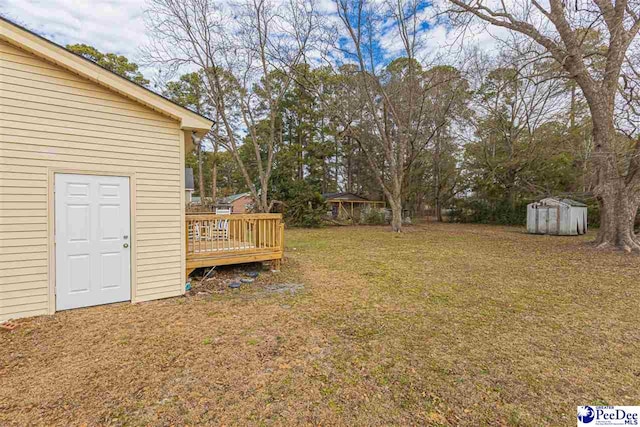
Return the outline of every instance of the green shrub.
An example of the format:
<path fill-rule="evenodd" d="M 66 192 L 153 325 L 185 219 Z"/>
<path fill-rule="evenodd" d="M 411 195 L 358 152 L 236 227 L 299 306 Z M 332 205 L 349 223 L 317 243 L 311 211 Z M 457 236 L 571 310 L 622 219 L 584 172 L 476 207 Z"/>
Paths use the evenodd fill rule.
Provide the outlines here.
<path fill-rule="evenodd" d="M 601 217 L 599 204 L 595 200 L 591 200 L 587 202 L 588 208 L 588 226 L 591 228 L 599 228 L 600 222 Z"/>
<path fill-rule="evenodd" d="M 463 199 L 456 201 L 455 205 L 450 209 L 449 217 L 452 222 L 467 223 L 479 223 L 509 225 L 526 225 L 527 205 L 537 200 L 523 200 L 517 203 L 515 208 L 512 208 L 507 201 L 490 202 L 482 199 Z M 585 201 L 588 207 L 588 226 L 591 228 L 598 228 L 600 223 L 600 207 L 594 199 Z M 640 214 L 637 222 L 640 227 Z"/>
<path fill-rule="evenodd" d="M 384 210 L 378 209 L 364 209 L 362 213 L 360 220 L 361 224 L 376 225 L 383 225 L 386 223 Z"/>
<path fill-rule="evenodd" d="M 463 199 L 457 201 L 455 205 L 450 209 L 449 218 L 453 222 L 492 224 L 511 225 L 522 225 L 526 224 L 526 213 L 527 205 L 531 201 L 519 201 L 514 208 L 506 201 L 491 202 L 481 199 Z"/>
<path fill-rule="evenodd" d="M 303 182 L 298 182 L 291 187 L 287 193 L 288 199 L 284 201 L 284 218 L 286 223 L 291 226 L 308 227 L 318 227 L 322 225 L 324 216 L 326 215 L 327 209 L 326 202 L 320 193 L 316 191 L 309 185 Z"/>

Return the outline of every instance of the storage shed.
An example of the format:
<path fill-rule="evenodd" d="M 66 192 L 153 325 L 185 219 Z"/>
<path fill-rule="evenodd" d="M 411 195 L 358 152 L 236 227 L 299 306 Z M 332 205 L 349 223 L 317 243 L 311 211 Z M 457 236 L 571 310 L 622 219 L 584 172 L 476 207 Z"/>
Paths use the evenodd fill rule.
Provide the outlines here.
<path fill-rule="evenodd" d="M 212 126 L 212 122 L 37 35 L 4 19 L 0 21 L 0 320 L 53 313 L 60 310 L 124 301 L 140 302 L 183 294 L 186 269 L 185 192 L 185 150 L 191 149 L 193 137 L 203 136 Z"/>
<path fill-rule="evenodd" d="M 586 234 L 588 228 L 587 223 L 587 205 L 570 199 L 547 198 L 538 202 L 529 204 L 527 208 L 527 231 L 532 234 L 569 235 L 579 235 Z"/>

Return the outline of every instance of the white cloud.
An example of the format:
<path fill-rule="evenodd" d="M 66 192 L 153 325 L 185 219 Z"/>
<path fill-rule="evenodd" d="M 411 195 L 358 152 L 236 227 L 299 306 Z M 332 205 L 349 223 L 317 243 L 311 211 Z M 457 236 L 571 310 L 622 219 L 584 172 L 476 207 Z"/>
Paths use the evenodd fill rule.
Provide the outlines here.
<path fill-rule="evenodd" d="M 143 15 L 146 5 L 146 0 L 0 0 L 0 14 L 61 45 L 80 43 L 92 45 L 104 52 L 113 52 L 127 56 L 131 60 L 136 61 L 139 55 L 139 48 L 148 43 L 149 39 L 146 33 Z M 424 60 L 433 59 L 434 55 L 445 56 L 447 51 L 453 50 L 452 41 L 459 41 L 459 29 L 450 29 L 434 18 L 433 14 L 436 8 L 428 8 L 420 12 L 420 20 L 430 22 L 430 27 L 420 34 L 420 55 Z M 469 38 L 464 42 L 478 45 L 485 52 L 494 51 L 498 44 L 495 34 L 504 36 L 505 30 L 490 28 L 475 24 L 473 30 L 465 35 Z M 392 22 L 381 23 L 380 44 L 387 60 L 402 54 L 402 43 Z M 343 36 L 345 32 L 336 16 L 336 8 L 334 0 L 316 0 L 316 8 L 330 22 L 337 25 Z M 149 79 L 158 71 L 150 68 L 142 70 Z M 435 0 L 435 5 L 445 0 Z M 333 53 L 339 57 L 339 53 Z"/>
<path fill-rule="evenodd" d="M 453 26 L 447 17 L 441 13 L 446 7 L 445 0 L 434 0 L 429 7 L 420 10 L 417 14 L 417 22 L 429 24 L 425 28 L 417 31 L 416 58 L 426 66 L 435 63 L 457 64 L 464 59 L 465 53 L 469 48 L 473 47 L 490 56 L 500 51 L 501 40 L 509 39 L 509 31 L 501 27 L 495 27 L 479 21 L 473 21 L 469 26 Z M 379 43 L 385 63 L 399 56 L 405 56 L 405 50 L 396 25 L 393 19 L 389 18 L 384 23 L 379 25 Z"/>
<path fill-rule="evenodd" d="M 426 31 L 420 34 L 419 43 L 420 51 L 418 56 L 422 58 L 426 61 L 431 61 L 456 63 L 463 56 L 464 49 L 474 47 L 485 54 L 490 56 L 498 53 L 501 48 L 502 40 L 508 39 L 509 35 L 509 31 L 503 28 L 487 25 L 483 23 L 474 23 L 465 28 L 449 26 L 443 23 L 437 23 L 432 26 Z"/>
<path fill-rule="evenodd" d="M 142 13 L 145 7 L 145 0 L 0 0 L 0 14 L 61 45 L 83 43 L 94 46 L 101 51 L 121 54 L 133 59 L 137 58 L 138 48 L 147 41 Z"/>

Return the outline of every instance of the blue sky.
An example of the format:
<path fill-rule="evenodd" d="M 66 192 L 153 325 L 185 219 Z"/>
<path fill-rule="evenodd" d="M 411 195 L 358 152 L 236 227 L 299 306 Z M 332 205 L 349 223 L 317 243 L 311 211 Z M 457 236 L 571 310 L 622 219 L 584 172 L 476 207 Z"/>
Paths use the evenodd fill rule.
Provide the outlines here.
<path fill-rule="evenodd" d="M 381 7 L 374 10 L 364 11 L 363 15 L 364 19 L 370 19 L 375 23 L 376 33 L 380 35 L 373 40 L 371 52 L 367 43 L 363 44 L 362 48 L 366 57 L 372 56 L 376 65 L 383 65 L 391 61 L 399 55 L 404 55 L 404 53 L 400 39 L 397 35 L 397 27 L 396 22 L 393 17 L 380 14 Z M 415 14 L 419 21 L 419 32 L 424 35 L 428 34 L 433 25 L 426 17 L 430 17 L 431 13 L 430 9 L 431 3 L 426 0 L 419 0 Z M 338 41 L 340 48 L 346 51 L 353 51 L 351 38 L 344 34 Z M 348 16 L 354 26 L 357 21 L 357 17 L 355 13 Z M 411 18 L 412 11 L 405 11 L 407 18 Z M 355 60 L 355 56 L 349 59 Z"/>
<path fill-rule="evenodd" d="M 138 56 L 138 48 L 148 42 L 144 22 L 145 0 L 0 0 L 0 13 L 59 44 L 82 43 L 90 44 L 105 52 L 113 52 L 124 55 L 135 61 Z M 453 38 L 446 27 L 428 22 L 431 16 L 430 2 L 425 0 L 420 5 L 422 53 L 425 57 L 435 52 Z M 378 64 L 386 63 L 402 53 L 402 46 L 392 21 L 387 20 L 380 23 L 382 36 L 377 40 L 374 53 Z M 487 31 L 480 31 L 471 42 L 477 42 L 486 50 L 490 51 L 496 42 Z M 335 21 L 335 5 L 332 0 L 317 0 L 318 9 Z M 151 74 L 153 70 L 142 70 L 147 74 Z"/>

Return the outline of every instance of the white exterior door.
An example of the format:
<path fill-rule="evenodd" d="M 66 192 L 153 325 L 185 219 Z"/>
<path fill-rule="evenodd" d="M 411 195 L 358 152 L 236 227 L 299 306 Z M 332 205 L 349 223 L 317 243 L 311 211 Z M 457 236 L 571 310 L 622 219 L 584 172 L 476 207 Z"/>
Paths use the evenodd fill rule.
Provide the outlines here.
<path fill-rule="evenodd" d="M 56 310 L 62 310 L 131 300 L 131 256 L 129 178 L 87 175 L 55 174 L 55 247 L 56 269 Z"/>

